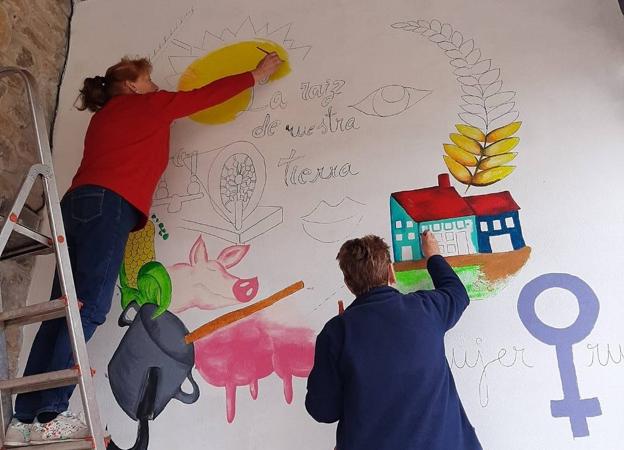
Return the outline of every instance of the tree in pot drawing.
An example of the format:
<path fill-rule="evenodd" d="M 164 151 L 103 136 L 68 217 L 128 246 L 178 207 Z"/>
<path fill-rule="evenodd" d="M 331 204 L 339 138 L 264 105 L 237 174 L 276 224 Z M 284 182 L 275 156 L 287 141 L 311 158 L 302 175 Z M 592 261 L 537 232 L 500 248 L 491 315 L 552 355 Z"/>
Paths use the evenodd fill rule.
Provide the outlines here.
<path fill-rule="evenodd" d="M 210 202 L 217 215 L 212 214 L 206 215 L 203 208 L 195 208 L 185 213 L 184 227 L 210 235 L 238 244 L 247 242 L 281 224 L 283 220 L 283 208 L 278 206 L 261 206 L 260 202 L 263 195 L 267 177 L 265 159 L 258 149 L 250 142 L 238 141 L 223 147 L 211 164 L 207 181 L 202 183 L 207 191 Z M 212 151 L 198 154 L 200 159 L 204 155 L 213 154 Z"/>

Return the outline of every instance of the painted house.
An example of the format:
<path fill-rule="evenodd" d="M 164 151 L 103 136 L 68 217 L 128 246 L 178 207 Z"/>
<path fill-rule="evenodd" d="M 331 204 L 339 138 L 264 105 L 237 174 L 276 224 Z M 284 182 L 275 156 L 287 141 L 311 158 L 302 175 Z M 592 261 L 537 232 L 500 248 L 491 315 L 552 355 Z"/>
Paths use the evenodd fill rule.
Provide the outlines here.
<path fill-rule="evenodd" d="M 505 192 L 465 197 L 465 199 L 477 216 L 477 225 L 478 245 L 480 253 L 492 253 L 493 249 L 492 243 L 496 243 L 496 251 L 503 251 L 517 250 L 525 246 L 519 216 L 519 207 L 509 192 Z"/>
<path fill-rule="evenodd" d="M 439 174 L 437 186 L 393 193 L 390 199 L 391 225 L 394 260 L 398 262 L 423 259 L 419 236 L 425 230 L 431 230 L 438 241 L 442 256 L 453 256 L 480 253 L 492 253 L 493 248 L 497 251 L 517 250 L 525 246 L 519 216 L 519 207 L 508 191 L 490 194 L 463 197 L 451 186 L 448 174 Z"/>
<path fill-rule="evenodd" d="M 431 230 L 438 241 L 442 255 L 449 256 L 478 253 L 478 240 L 475 214 L 465 199 L 458 194 L 455 188 L 451 186 L 448 174 L 441 174 L 438 178 L 438 186 L 408 191 L 396 192 L 391 195 L 390 203 L 392 238 L 394 258 L 396 262 L 418 260 L 423 258 L 419 235 L 425 230 Z"/>

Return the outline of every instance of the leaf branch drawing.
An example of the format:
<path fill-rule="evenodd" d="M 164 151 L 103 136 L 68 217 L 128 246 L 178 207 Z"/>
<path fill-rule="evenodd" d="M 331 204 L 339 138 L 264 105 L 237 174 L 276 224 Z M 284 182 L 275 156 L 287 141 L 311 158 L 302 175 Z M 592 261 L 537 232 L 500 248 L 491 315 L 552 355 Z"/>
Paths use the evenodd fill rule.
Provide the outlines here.
<path fill-rule="evenodd" d="M 482 59 L 481 50 L 476 48 L 473 39 L 468 40 L 448 23 L 443 24 L 435 19 L 430 21 L 422 20 L 393 23 L 392 28 L 421 34 L 436 44 L 446 53 L 462 91 L 459 118 L 465 123 L 456 125 L 458 133 L 449 134 L 453 144 L 444 144 L 444 160 L 451 174 L 460 182 L 469 186 L 486 186 L 501 180 L 509 175 L 516 167 L 507 165 L 518 155 L 513 150 L 519 142 L 519 137 L 513 137 L 522 124 L 516 120 L 519 114 L 515 107 L 515 91 L 503 91 L 500 69 L 492 66 L 491 59 Z"/>

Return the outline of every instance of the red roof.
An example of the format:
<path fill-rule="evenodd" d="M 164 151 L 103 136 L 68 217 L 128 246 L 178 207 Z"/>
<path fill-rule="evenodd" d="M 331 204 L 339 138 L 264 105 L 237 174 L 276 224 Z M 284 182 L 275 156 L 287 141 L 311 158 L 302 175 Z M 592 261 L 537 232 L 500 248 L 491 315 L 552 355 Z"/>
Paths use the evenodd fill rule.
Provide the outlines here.
<path fill-rule="evenodd" d="M 474 215 L 473 211 L 469 205 L 457 192 L 454 187 L 442 187 L 436 186 L 422 189 L 392 193 L 392 196 L 405 210 L 409 216 L 417 222 L 422 222 Z"/>
<path fill-rule="evenodd" d="M 511 195 L 509 191 L 505 191 L 503 192 L 465 197 L 466 201 L 474 211 L 477 216 L 494 215 L 512 211 L 518 211 L 520 208 Z"/>

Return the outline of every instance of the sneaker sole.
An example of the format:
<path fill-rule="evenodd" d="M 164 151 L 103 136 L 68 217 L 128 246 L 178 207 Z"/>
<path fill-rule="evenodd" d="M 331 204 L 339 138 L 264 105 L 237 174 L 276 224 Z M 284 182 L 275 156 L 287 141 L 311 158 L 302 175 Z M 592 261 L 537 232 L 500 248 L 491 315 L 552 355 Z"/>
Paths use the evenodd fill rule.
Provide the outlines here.
<path fill-rule="evenodd" d="M 13 448 L 24 447 L 31 445 L 31 443 L 27 442 L 15 442 L 7 441 L 9 442 L 4 442 L 4 446 Z"/>

